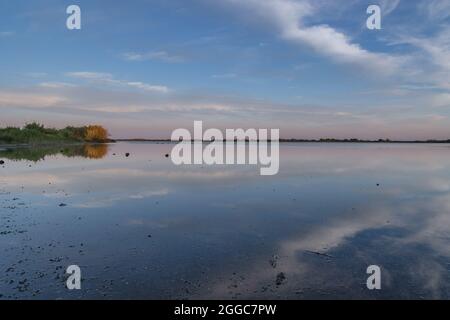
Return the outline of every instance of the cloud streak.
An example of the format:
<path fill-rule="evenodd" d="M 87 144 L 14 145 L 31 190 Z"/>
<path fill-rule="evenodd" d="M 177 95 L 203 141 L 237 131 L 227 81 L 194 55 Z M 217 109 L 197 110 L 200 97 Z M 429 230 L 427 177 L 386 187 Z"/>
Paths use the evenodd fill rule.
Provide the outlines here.
<path fill-rule="evenodd" d="M 54 107 L 60 105 L 68 100 L 64 97 L 59 95 L 53 94 L 34 93 L 18 92 L 0 91 L 0 107 L 10 108 L 11 107 L 28 107 L 41 108 Z"/>
<path fill-rule="evenodd" d="M 165 51 L 150 51 L 152 52 L 142 53 L 128 52 L 123 54 L 122 56 L 125 60 L 130 61 L 142 61 L 157 60 L 169 63 L 180 63 L 184 61 L 184 58 L 180 56 L 174 55 L 172 55 Z"/>
<path fill-rule="evenodd" d="M 72 72 L 66 73 L 66 76 L 74 78 L 82 79 L 96 82 L 106 84 L 122 86 L 139 89 L 147 92 L 160 93 L 167 93 L 171 90 L 166 86 L 149 84 L 137 81 L 131 81 L 115 79 L 112 74 L 108 73 L 104 73 L 81 71 L 83 72 Z"/>
<path fill-rule="evenodd" d="M 306 0 L 299 1 L 287 0 L 268 0 L 264 1 L 254 0 L 240 1 L 242 0 L 225 0 L 230 4 L 238 8 L 244 8 L 256 14 L 264 19 L 264 21 L 275 27 L 281 38 L 301 46 L 306 46 L 312 49 L 318 53 L 329 58 L 339 63 L 351 64 L 366 68 L 379 73 L 381 72 L 390 74 L 396 71 L 406 62 L 404 57 L 383 53 L 372 52 L 363 48 L 358 44 L 353 42 L 347 35 L 325 24 L 309 25 L 305 22 L 307 18 L 316 14 L 320 9 L 311 2 Z M 395 9 L 396 5 L 391 4 L 385 8 L 391 11 Z"/>

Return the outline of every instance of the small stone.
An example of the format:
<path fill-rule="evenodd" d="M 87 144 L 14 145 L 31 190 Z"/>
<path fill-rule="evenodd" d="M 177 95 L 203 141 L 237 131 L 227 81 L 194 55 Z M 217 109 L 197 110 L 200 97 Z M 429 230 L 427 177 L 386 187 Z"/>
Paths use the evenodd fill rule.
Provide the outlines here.
<path fill-rule="evenodd" d="M 126 153 L 125 156 L 128 157 L 130 156 L 130 153 Z"/>
<path fill-rule="evenodd" d="M 278 286 L 280 285 L 285 281 L 286 277 L 284 273 L 282 272 L 278 273 L 278 274 L 276 278 L 276 285 Z"/>
<path fill-rule="evenodd" d="M 65 207 L 68 205 L 64 203 L 60 203 L 59 206 L 60 207 Z"/>

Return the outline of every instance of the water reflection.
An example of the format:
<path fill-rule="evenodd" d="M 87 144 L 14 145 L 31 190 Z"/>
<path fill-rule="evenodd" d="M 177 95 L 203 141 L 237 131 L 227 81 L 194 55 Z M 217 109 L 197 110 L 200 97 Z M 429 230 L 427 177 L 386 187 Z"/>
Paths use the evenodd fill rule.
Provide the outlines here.
<path fill-rule="evenodd" d="M 47 146 L 25 147 L 8 148 L 1 150 L 0 148 L 0 157 L 12 160 L 27 160 L 36 162 L 44 160 L 48 156 L 58 155 L 59 154 L 69 158 L 76 157 L 82 157 L 92 159 L 101 159 L 107 155 L 108 151 L 108 144 L 84 144 L 82 145 Z"/>
<path fill-rule="evenodd" d="M 280 146 L 280 173 L 274 177 L 262 176 L 252 166 L 175 166 L 164 156 L 173 146 L 168 144 L 119 143 L 112 146 L 100 162 L 78 157 L 68 158 L 61 153 L 29 166 L 27 161 L 7 162 L 0 170 L 0 246 L 0 291 L 6 298 L 27 297 L 48 298 L 306 298 L 450 298 L 450 168 L 450 148 L 446 145 L 284 144 Z M 64 267 L 70 264 L 83 265 L 86 278 L 82 292 L 67 292 L 63 285 Z M 382 268 L 382 291 L 369 291 L 365 286 L 367 265 L 376 264 Z M 16 283 L 26 278 L 29 286 L 25 289 Z"/>

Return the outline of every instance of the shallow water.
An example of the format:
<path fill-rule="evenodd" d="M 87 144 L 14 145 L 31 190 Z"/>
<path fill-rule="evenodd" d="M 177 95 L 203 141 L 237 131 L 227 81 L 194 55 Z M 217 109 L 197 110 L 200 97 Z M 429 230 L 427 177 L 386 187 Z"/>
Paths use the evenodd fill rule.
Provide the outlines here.
<path fill-rule="evenodd" d="M 174 146 L 169 144 L 123 142 L 86 150 L 54 150 L 41 153 L 37 150 L 0 151 L 0 158 L 6 162 L 0 169 L 0 299 L 112 298 L 165 299 L 223 298 L 318 299 L 347 298 L 377 299 L 382 298 L 450 298 L 450 144 L 280 144 L 280 174 L 273 176 L 261 176 L 256 166 L 176 166 L 165 156 Z M 82 269 L 82 289 L 69 291 L 65 285 L 65 269 L 74 263 Z M 370 265 L 381 266 L 382 290 L 368 290 L 366 268 Z"/>

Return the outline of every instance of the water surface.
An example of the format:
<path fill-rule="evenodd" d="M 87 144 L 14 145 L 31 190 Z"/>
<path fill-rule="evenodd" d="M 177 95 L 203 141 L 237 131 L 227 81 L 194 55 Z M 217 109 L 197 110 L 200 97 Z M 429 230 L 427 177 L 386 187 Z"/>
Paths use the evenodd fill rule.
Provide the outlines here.
<path fill-rule="evenodd" d="M 6 163 L 0 169 L 0 299 L 110 298 L 131 299 L 260 298 L 264 299 L 401 298 L 433 299 L 450 298 L 450 144 L 280 144 L 280 174 L 273 176 L 260 176 L 258 166 L 175 166 L 166 156 L 173 144 L 123 143 L 72 148 L 2 150 L 0 157 Z M 68 291 L 65 286 L 65 269 L 74 263 L 82 268 L 82 290 Z M 382 290 L 372 292 L 366 288 L 366 268 L 374 263 L 382 268 Z"/>

